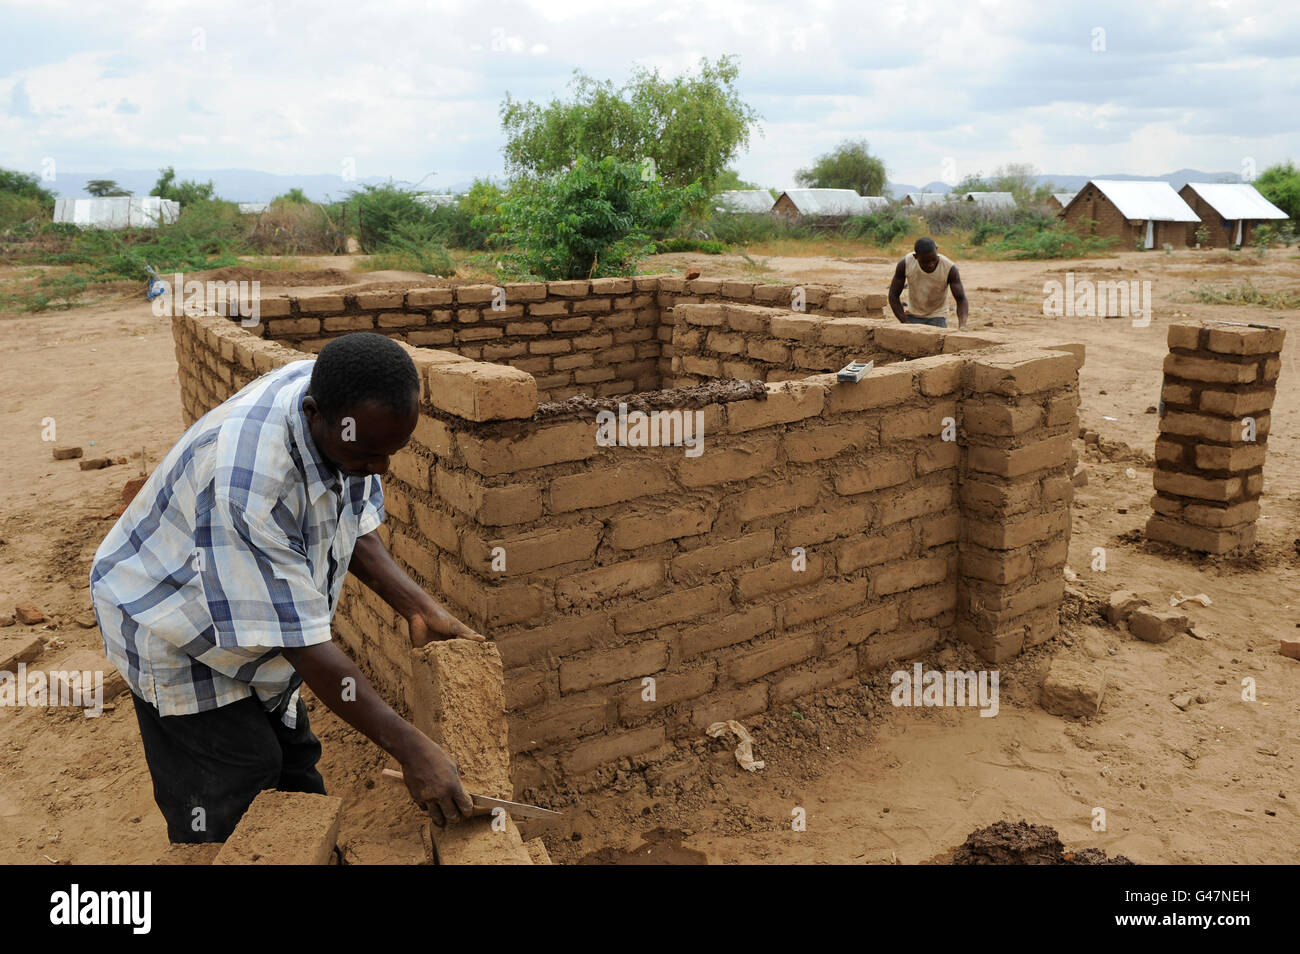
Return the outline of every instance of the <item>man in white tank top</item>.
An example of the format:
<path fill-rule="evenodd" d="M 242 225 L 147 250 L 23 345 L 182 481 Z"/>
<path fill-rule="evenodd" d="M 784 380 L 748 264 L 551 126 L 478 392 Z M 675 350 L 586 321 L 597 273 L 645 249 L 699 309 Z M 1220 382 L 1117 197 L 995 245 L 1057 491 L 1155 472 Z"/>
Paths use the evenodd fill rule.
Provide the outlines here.
<path fill-rule="evenodd" d="M 950 288 L 957 307 L 959 329 L 966 330 L 969 308 L 957 267 L 950 259 L 938 253 L 934 239 L 926 237 L 916 240 L 914 251 L 898 262 L 889 291 L 889 303 L 894 315 L 900 322 L 924 324 L 946 328 L 948 311 L 947 297 Z M 908 304 L 906 312 L 900 297 L 905 285 L 908 290 Z"/>

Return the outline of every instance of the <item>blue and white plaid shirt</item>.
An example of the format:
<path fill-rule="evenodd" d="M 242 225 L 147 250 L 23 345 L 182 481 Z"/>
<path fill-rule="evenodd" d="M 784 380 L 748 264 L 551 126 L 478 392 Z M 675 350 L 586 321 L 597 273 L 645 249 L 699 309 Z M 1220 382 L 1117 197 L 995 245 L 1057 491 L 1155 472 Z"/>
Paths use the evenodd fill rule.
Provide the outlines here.
<path fill-rule="evenodd" d="M 301 406 L 314 362 L 305 359 L 264 375 L 194 423 L 159 465 L 98 548 L 91 573 L 92 595 L 108 658 L 121 671 L 135 693 L 157 707 L 163 716 L 207 711 L 255 694 L 270 711 L 283 710 L 282 722 L 293 728 L 300 678 L 280 650 L 330 641 L 330 624 L 357 538 L 377 528 L 385 517 L 379 477 L 348 478 L 323 461 L 311 440 Z"/>

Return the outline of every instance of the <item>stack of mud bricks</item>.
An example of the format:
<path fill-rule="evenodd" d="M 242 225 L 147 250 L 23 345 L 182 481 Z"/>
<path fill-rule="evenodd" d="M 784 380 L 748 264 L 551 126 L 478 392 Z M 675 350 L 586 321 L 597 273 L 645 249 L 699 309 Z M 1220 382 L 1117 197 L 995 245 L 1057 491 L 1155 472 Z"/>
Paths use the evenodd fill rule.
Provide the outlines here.
<path fill-rule="evenodd" d="M 422 586 L 495 643 L 502 657 L 515 791 L 549 777 L 605 771 L 624 758 L 649 756 L 719 720 L 752 715 L 927 650 L 955 632 L 991 660 L 1002 660 L 1053 633 L 1069 531 L 1071 449 L 1081 347 L 1011 348 L 992 336 L 874 320 L 747 308 L 736 312 L 787 332 L 786 347 L 846 347 L 879 363 L 860 383 L 842 384 L 826 372 L 768 384 L 760 394 L 704 395 L 690 411 L 702 421 L 703 452 L 691 457 L 682 446 L 600 445 L 594 407 L 539 406 L 543 394 L 529 371 L 430 348 L 409 347 L 422 379 L 421 414 L 411 444 L 394 457 L 384 483 L 387 519 L 378 531 L 398 561 Z M 232 394 L 243 375 L 304 356 L 222 318 L 180 318 L 175 325 L 187 419 Z M 335 619 L 335 633 L 391 702 L 410 711 L 414 676 L 406 624 L 376 595 L 349 577 Z M 676 303 L 674 327 L 707 328 L 715 303 Z"/>
<path fill-rule="evenodd" d="M 1210 324 L 1170 326 L 1168 337 L 1170 352 L 1165 361 L 1159 438 L 1156 442 L 1153 510 L 1146 529 L 1148 538 L 1215 555 L 1250 549 L 1254 544 L 1267 442 L 1285 332 L 1281 329 Z"/>
<path fill-rule="evenodd" d="M 247 332 L 307 352 L 318 352 L 331 338 L 354 331 L 374 331 L 416 346 L 448 350 L 470 359 L 507 364 L 534 376 L 542 401 L 559 401 L 582 393 L 600 397 L 660 389 L 672 357 L 673 308 L 676 304 L 715 301 L 781 303 L 814 314 L 879 316 L 885 297 L 845 295 L 825 286 L 796 286 L 654 276 L 621 278 L 486 285 L 280 297 L 260 300 L 258 322 L 239 320 Z"/>

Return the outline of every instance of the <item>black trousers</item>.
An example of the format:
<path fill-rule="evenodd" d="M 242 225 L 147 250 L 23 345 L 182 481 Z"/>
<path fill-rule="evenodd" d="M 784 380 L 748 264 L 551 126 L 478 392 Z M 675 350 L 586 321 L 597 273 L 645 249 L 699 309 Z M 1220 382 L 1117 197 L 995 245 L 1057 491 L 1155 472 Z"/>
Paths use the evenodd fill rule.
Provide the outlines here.
<path fill-rule="evenodd" d="M 155 800 L 166 821 L 171 843 L 224 842 L 256 796 L 265 789 L 325 794 L 324 782 L 316 768 L 322 746 L 311 730 L 304 701 L 297 699 L 297 728 L 289 729 L 254 697 L 195 714 L 163 717 L 153 705 L 133 694 L 134 705 L 154 789 Z"/>

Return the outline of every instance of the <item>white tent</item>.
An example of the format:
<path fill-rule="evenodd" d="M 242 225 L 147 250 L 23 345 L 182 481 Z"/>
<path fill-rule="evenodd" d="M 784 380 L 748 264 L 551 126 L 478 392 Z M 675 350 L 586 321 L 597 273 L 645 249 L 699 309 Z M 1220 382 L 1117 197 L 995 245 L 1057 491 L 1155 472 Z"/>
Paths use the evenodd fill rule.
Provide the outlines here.
<path fill-rule="evenodd" d="M 910 201 L 913 206 L 940 205 L 955 198 L 949 193 L 907 193 L 906 198 Z"/>
<path fill-rule="evenodd" d="M 1286 213 L 1266 199 L 1253 185 L 1246 183 L 1186 183 L 1190 188 L 1225 220 L 1268 220 L 1289 218 Z"/>
<path fill-rule="evenodd" d="M 412 196 L 416 201 L 430 209 L 454 205 L 458 197 L 453 194 L 437 194 L 425 193 Z"/>
<path fill-rule="evenodd" d="M 995 209 L 1014 208 L 1016 204 L 1013 194 L 1009 192 L 979 191 L 966 192 L 966 201 L 974 202 L 984 208 Z"/>
<path fill-rule="evenodd" d="M 1127 220 L 1134 221 L 1200 222 L 1199 218 L 1166 181 L 1109 180 L 1090 180 L 1120 212 Z"/>
<path fill-rule="evenodd" d="M 726 213 L 767 213 L 771 211 L 775 201 L 767 190 L 726 190 L 714 197 L 715 211 Z"/>
<path fill-rule="evenodd" d="M 241 214 L 260 214 L 266 211 L 269 207 L 270 203 L 266 202 L 242 202 L 238 204 L 238 209 Z"/>
<path fill-rule="evenodd" d="M 786 190 L 782 196 L 788 199 L 800 216 L 849 216 L 864 215 L 886 204 L 887 200 L 878 196 L 865 197 L 850 189 L 811 188 Z"/>
<path fill-rule="evenodd" d="M 123 196 L 91 198 L 56 198 L 53 222 L 74 224 L 79 227 L 114 230 L 126 228 L 150 228 L 176 222 L 181 207 L 178 202 L 153 196 Z"/>

